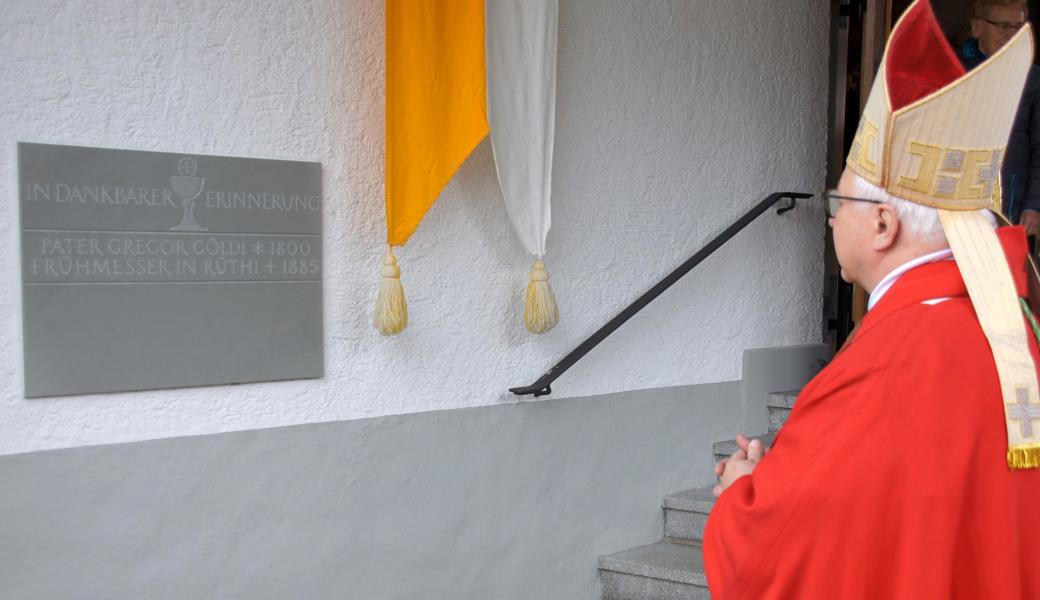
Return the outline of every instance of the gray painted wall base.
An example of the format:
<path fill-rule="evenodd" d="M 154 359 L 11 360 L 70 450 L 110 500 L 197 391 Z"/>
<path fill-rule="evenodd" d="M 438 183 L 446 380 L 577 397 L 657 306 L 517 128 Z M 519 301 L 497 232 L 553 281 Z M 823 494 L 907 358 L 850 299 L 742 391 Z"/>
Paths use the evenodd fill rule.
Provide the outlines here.
<path fill-rule="evenodd" d="M 769 431 L 769 418 L 767 406 L 767 398 L 770 393 L 792 390 L 799 390 L 822 369 L 826 361 L 831 358 L 827 346 L 823 344 L 805 344 L 801 345 L 769 348 L 751 349 L 744 351 L 741 388 L 745 407 L 742 430 L 736 433 L 759 434 Z"/>
<path fill-rule="evenodd" d="M 456 599 L 598 598 L 597 557 L 623 548 L 657 541 L 662 533 L 661 511 L 648 510 L 667 492 L 706 484 L 711 472 L 711 441 L 731 436 L 740 421 L 739 381 L 569 399 L 15 455 L 0 458 L 0 579 L 3 599 L 161 598 Z"/>
<path fill-rule="evenodd" d="M 651 510 L 669 492 L 708 485 L 712 478 L 712 443 L 748 430 L 744 415 L 761 409 L 761 431 L 766 431 L 766 391 L 799 387 L 809 378 L 819 346 L 749 351 L 744 364 L 745 381 L 637 391 L 587 398 L 576 398 L 44 452 L 0 457 L 0 597 L 8 599 L 163 598 L 451 599 L 468 598 L 593 600 L 600 597 L 596 558 L 627 548 L 658 542 L 664 525 L 661 510 Z M 634 582 L 618 580 L 607 593 L 622 594 Z"/>

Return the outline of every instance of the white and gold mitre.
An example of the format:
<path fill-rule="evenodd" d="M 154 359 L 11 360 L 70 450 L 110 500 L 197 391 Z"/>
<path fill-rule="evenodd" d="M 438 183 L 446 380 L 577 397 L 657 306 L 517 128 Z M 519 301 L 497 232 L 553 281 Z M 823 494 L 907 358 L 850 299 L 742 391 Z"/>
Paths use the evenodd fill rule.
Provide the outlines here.
<path fill-rule="evenodd" d="M 944 36 L 928 0 L 917 0 L 910 6 L 893 29 L 846 164 L 862 178 L 900 198 L 938 208 L 961 210 L 988 208 L 1033 55 L 1033 36 L 1028 24 L 989 59 L 967 74 Z"/>
<path fill-rule="evenodd" d="M 928 0 L 915 0 L 893 29 L 847 160 L 847 167 L 862 178 L 898 198 L 936 208 L 994 358 L 1000 380 L 1008 435 L 1007 463 L 1011 469 L 1040 468 L 1040 396 L 1036 367 L 1029 351 L 1027 327 L 1008 263 L 994 230 L 978 209 L 999 208 L 999 175 L 1005 150 L 1033 56 L 1033 33 L 1028 23 L 1004 46 L 976 68 L 967 73 L 946 40 Z"/>

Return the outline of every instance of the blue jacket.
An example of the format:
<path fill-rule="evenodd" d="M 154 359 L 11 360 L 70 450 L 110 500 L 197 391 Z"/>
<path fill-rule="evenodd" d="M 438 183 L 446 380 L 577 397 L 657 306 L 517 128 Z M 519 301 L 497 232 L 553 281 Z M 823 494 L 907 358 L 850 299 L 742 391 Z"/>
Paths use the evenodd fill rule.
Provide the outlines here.
<path fill-rule="evenodd" d="M 1027 209 L 1040 211 L 1040 67 L 1033 65 L 1030 69 L 1008 143 L 1002 169 L 1003 212 L 1016 223 L 1022 211 Z M 964 67 L 970 70 L 985 61 L 987 57 L 980 48 L 977 39 L 973 38 L 964 43 L 959 50 L 958 54 Z"/>

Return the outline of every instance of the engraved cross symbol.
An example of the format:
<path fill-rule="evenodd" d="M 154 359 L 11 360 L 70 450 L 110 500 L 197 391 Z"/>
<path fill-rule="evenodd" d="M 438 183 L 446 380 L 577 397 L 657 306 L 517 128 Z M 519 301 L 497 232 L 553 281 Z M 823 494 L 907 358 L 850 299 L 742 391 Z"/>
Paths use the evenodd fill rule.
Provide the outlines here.
<path fill-rule="evenodd" d="M 1035 420 L 1040 421 L 1040 405 L 1032 405 L 1029 401 L 1028 388 L 1016 388 L 1017 403 L 1012 405 L 1008 405 L 1008 411 L 1010 419 L 1020 421 L 1021 432 L 1023 437 L 1030 438 L 1034 436 L 1032 422 Z"/>

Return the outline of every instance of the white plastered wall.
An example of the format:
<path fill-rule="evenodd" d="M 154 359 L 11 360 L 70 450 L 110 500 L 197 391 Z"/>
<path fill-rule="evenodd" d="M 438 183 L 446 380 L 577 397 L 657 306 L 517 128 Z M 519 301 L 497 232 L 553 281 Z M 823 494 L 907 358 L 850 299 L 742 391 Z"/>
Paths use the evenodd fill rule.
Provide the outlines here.
<path fill-rule="evenodd" d="M 399 252 L 413 322 L 403 335 L 384 339 L 369 325 L 383 247 L 383 0 L 7 0 L 0 22 L 0 195 L 0 426 L 0 454 L 514 402 L 506 388 L 526 384 L 761 198 L 773 191 L 817 191 L 823 184 L 826 110 L 828 1 L 824 0 L 561 0 L 558 98 L 553 218 L 547 260 L 562 313 L 561 325 L 541 338 L 526 334 L 521 323 L 521 296 L 530 263 L 510 227 L 497 186 L 489 145 L 481 144 L 443 193 L 407 247 Z M 21 316 L 16 141 L 242 156 L 319 160 L 324 165 L 325 305 L 326 377 L 316 380 L 28 400 L 22 397 Z M 781 217 L 767 214 L 599 347 L 554 385 L 554 398 L 738 379 L 743 349 L 819 341 L 824 223 L 818 206 L 807 205 Z"/>

